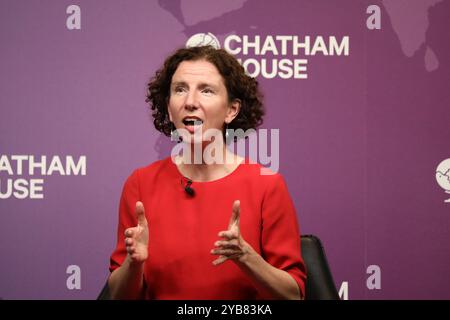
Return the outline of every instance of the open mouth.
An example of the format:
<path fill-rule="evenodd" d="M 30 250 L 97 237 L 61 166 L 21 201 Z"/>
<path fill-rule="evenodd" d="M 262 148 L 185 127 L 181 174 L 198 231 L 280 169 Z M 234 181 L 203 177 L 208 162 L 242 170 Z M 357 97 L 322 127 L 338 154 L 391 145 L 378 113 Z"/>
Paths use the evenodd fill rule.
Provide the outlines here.
<path fill-rule="evenodd" d="M 203 124 L 203 122 L 202 120 L 198 118 L 187 117 L 183 119 L 183 124 L 187 126 L 198 126 Z"/>

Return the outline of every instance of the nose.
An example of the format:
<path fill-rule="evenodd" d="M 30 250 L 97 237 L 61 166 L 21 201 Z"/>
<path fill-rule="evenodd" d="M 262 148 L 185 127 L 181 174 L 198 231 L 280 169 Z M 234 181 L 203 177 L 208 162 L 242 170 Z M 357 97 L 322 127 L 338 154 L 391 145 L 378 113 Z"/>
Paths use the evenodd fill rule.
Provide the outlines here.
<path fill-rule="evenodd" d="M 194 110 L 198 108 L 198 100 L 195 91 L 191 91 L 187 94 L 185 102 L 185 104 L 184 108 L 190 111 Z"/>

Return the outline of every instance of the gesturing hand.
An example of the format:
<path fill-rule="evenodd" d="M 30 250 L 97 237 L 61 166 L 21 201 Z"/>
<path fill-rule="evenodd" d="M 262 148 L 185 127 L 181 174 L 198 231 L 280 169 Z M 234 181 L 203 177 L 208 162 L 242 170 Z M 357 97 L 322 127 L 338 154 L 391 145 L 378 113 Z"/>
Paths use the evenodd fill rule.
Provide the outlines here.
<path fill-rule="evenodd" d="M 147 259 L 148 255 L 148 241 L 149 237 L 148 224 L 145 215 L 145 210 L 142 202 L 138 201 L 136 204 L 135 213 L 137 217 L 137 221 L 138 223 L 136 227 L 132 227 L 125 230 L 125 243 L 127 252 L 130 257 L 132 262 L 142 263 Z"/>
<path fill-rule="evenodd" d="M 218 236 L 224 239 L 215 242 L 215 249 L 211 250 L 211 253 L 215 255 L 220 255 L 217 259 L 213 261 L 213 265 L 218 265 L 224 262 L 229 259 L 233 259 L 234 260 L 239 259 L 243 256 L 249 251 L 249 247 L 242 237 L 240 231 L 240 201 L 236 200 L 233 204 L 232 215 L 228 226 L 228 230 L 219 232 Z"/>

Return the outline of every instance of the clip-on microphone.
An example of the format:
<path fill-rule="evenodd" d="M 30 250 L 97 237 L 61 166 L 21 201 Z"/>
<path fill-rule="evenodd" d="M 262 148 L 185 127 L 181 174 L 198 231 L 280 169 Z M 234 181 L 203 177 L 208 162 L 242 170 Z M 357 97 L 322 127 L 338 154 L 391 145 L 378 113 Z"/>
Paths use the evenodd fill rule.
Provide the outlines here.
<path fill-rule="evenodd" d="M 185 191 L 189 196 L 193 197 L 195 195 L 195 191 L 191 186 L 193 182 L 191 182 L 193 181 L 189 179 L 188 178 L 187 183 L 184 189 L 185 189 Z"/>

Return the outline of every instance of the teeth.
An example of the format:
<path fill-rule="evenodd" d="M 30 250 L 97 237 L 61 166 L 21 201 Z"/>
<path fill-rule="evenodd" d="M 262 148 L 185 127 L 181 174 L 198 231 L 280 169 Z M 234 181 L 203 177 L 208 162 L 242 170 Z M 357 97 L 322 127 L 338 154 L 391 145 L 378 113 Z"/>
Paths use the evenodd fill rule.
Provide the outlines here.
<path fill-rule="evenodd" d="M 200 125 L 204 122 L 203 121 L 196 118 L 187 118 L 183 120 L 183 123 L 186 125 Z"/>

